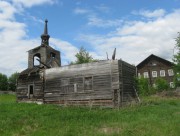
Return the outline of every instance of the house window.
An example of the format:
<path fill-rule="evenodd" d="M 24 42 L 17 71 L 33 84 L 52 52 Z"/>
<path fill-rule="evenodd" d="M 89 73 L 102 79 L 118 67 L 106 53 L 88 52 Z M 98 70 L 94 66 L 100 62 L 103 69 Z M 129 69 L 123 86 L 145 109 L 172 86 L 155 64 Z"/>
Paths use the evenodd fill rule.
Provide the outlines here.
<path fill-rule="evenodd" d="M 85 77 L 84 80 L 84 90 L 92 90 L 92 77 Z"/>
<path fill-rule="evenodd" d="M 152 71 L 152 77 L 157 77 L 157 71 Z"/>
<path fill-rule="evenodd" d="M 165 70 L 160 70 L 160 77 L 165 77 Z"/>
<path fill-rule="evenodd" d="M 141 74 L 139 72 L 138 75 L 139 79 L 141 76 Z"/>
<path fill-rule="evenodd" d="M 169 68 L 168 73 L 169 76 L 173 76 L 174 74 L 173 70 L 171 68 L 170 70 Z"/>
<path fill-rule="evenodd" d="M 148 72 L 144 72 L 144 78 L 149 78 L 149 76 Z"/>
<path fill-rule="evenodd" d="M 170 82 L 170 88 L 175 88 L 175 86 L 173 82 Z"/>

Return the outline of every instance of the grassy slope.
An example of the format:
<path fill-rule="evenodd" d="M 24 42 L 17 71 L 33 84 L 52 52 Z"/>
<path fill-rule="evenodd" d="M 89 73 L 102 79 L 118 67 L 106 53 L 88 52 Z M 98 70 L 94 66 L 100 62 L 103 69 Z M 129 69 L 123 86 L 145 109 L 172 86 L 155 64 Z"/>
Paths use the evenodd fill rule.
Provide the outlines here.
<path fill-rule="evenodd" d="M 179 136 L 180 132 L 180 100 L 176 99 L 172 99 L 154 97 L 150 98 L 151 97 L 146 98 L 143 103 L 135 106 L 123 108 L 119 110 L 115 109 L 95 109 L 72 107 L 60 107 L 53 105 L 42 105 L 22 103 L 15 103 L 15 96 L 11 95 L 0 95 L 0 136 L 21 136 L 25 135 L 29 136 L 58 136 L 86 136 L 90 135 L 97 136 L 111 135 L 134 136 L 139 136 L 143 135 L 150 136 Z"/>

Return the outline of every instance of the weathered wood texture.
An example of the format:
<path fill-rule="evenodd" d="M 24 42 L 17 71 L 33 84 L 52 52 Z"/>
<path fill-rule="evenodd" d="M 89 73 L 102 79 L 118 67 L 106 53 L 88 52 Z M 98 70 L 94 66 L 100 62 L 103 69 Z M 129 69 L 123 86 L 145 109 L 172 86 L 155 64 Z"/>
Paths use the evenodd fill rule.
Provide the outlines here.
<path fill-rule="evenodd" d="M 128 64 L 120 60 L 107 60 L 103 61 L 91 63 L 76 65 L 67 66 L 59 68 L 53 68 L 45 70 L 45 82 L 44 99 L 45 103 L 57 103 L 67 105 L 92 105 L 96 105 L 105 106 L 116 107 L 120 106 L 122 102 L 126 102 L 130 100 L 134 97 L 133 86 L 133 80 L 135 73 L 135 67 Z"/>
<path fill-rule="evenodd" d="M 40 77 L 39 73 L 34 73 L 30 75 L 25 74 L 27 75 L 22 75 L 18 78 L 17 93 L 16 93 L 18 101 L 19 100 L 27 100 L 31 99 L 32 100 L 43 99 L 44 95 L 42 87 L 43 87 L 43 81 Z M 33 94 L 31 95 L 30 96 L 29 87 L 31 84 L 33 87 Z"/>
<path fill-rule="evenodd" d="M 123 105 L 131 102 L 136 100 L 137 99 L 136 96 L 134 88 L 134 79 L 136 76 L 136 67 L 129 64 L 123 61 L 119 60 L 119 79 L 120 83 L 119 81 L 120 87 L 120 97 L 121 95 L 120 99 L 121 105 Z"/>
<path fill-rule="evenodd" d="M 112 89 L 118 89 L 119 87 L 118 65 L 118 61 L 101 61 L 99 62 L 98 62 L 83 64 L 76 65 L 66 66 L 59 68 L 55 68 L 47 69 L 45 72 L 45 84 L 44 99 L 45 103 L 49 103 L 72 104 L 80 104 L 78 105 L 91 103 L 94 105 L 98 104 L 101 105 L 107 105 L 107 104 L 111 106 L 113 105 Z"/>

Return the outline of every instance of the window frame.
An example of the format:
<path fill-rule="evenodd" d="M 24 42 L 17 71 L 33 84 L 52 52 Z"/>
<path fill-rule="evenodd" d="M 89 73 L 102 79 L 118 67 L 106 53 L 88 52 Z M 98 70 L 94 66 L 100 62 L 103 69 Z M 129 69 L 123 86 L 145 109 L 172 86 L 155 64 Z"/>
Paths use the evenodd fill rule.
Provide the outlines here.
<path fill-rule="evenodd" d="M 165 77 L 166 75 L 165 70 L 160 70 L 160 77 Z M 164 74 L 161 73 L 164 72 Z"/>
<path fill-rule="evenodd" d="M 152 77 L 157 77 L 157 71 L 152 71 Z"/>
<path fill-rule="evenodd" d="M 143 74 L 144 78 L 149 78 L 149 73 L 148 72 L 144 72 Z"/>
<path fill-rule="evenodd" d="M 168 75 L 170 76 L 174 76 L 174 72 L 173 69 L 168 69 Z"/>

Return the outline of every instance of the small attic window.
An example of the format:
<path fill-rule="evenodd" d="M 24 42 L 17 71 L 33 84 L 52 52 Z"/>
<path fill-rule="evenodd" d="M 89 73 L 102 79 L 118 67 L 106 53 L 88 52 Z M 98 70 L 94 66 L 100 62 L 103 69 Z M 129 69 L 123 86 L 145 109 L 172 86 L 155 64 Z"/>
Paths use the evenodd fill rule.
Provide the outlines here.
<path fill-rule="evenodd" d="M 154 62 L 153 61 L 152 66 L 156 66 L 158 64 Z"/>
<path fill-rule="evenodd" d="M 51 58 L 55 58 L 56 54 L 52 52 L 50 54 Z"/>

